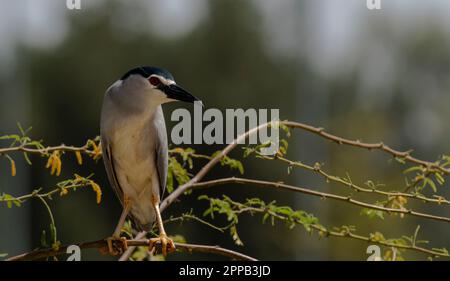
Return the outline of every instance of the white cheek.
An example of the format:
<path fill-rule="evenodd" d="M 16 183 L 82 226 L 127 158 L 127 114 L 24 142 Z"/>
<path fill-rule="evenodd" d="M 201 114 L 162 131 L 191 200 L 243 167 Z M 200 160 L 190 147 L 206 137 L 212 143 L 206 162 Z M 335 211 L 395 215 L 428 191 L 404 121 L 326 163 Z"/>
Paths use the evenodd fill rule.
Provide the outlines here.
<path fill-rule="evenodd" d="M 159 90 L 155 90 L 151 92 L 152 96 L 152 100 L 153 99 L 159 103 L 161 104 L 164 103 L 171 101 L 171 100 L 166 97 L 168 96 Z"/>
<path fill-rule="evenodd" d="M 162 92 L 158 90 L 153 90 L 152 93 L 153 97 L 158 99 L 162 99 L 166 97 L 166 95 Z"/>

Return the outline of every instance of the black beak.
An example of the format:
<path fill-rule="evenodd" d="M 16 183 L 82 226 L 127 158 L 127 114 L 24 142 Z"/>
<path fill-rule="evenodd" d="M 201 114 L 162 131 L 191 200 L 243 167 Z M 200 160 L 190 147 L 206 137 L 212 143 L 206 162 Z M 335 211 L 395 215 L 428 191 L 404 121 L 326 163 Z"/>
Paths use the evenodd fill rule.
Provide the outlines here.
<path fill-rule="evenodd" d="M 170 84 L 172 85 L 165 85 L 161 87 L 161 90 L 166 94 L 168 98 L 180 101 L 182 101 L 190 103 L 195 103 L 193 102 L 198 101 L 202 102 L 199 99 L 188 92 L 181 87 L 175 84 Z"/>

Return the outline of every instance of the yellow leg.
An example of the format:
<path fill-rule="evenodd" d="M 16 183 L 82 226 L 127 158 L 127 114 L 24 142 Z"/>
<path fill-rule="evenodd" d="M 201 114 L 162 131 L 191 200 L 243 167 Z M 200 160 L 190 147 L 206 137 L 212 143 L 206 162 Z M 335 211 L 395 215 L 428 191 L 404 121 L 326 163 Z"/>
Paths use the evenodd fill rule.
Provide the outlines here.
<path fill-rule="evenodd" d="M 160 212 L 159 205 L 159 198 L 155 199 L 156 198 L 152 198 L 152 202 L 155 210 L 157 223 L 158 225 L 159 233 L 159 237 L 155 238 L 151 238 L 149 241 L 149 251 L 152 251 L 156 244 L 161 244 L 162 253 L 165 257 L 167 254 L 167 252 L 171 252 L 175 251 L 175 246 L 173 242 L 167 235 L 164 229 L 163 223 Z"/>
<path fill-rule="evenodd" d="M 124 198 L 124 203 L 123 210 L 118 223 L 112 236 L 113 237 L 109 237 L 106 239 L 108 246 L 108 252 L 112 255 L 117 255 L 121 252 L 116 251 L 113 246 L 113 241 L 116 240 L 120 240 L 121 242 L 121 251 L 125 251 L 128 247 L 127 243 L 127 239 L 124 237 L 120 237 L 121 230 L 124 224 L 129 212 L 131 208 L 131 202 L 128 198 Z"/>

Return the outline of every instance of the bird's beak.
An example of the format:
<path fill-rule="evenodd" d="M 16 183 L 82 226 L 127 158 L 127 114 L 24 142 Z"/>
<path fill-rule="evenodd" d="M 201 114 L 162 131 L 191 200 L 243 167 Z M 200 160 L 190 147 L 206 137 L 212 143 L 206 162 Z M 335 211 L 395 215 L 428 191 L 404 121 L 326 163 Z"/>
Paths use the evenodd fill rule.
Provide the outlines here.
<path fill-rule="evenodd" d="M 202 102 L 197 98 L 190 93 L 181 87 L 176 84 L 172 84 L 170 85 L 165 85 L 162 89 L 162 91 L 166 94 L 168 98 L 175 100 L 193 103 L 196 101 Z"/>

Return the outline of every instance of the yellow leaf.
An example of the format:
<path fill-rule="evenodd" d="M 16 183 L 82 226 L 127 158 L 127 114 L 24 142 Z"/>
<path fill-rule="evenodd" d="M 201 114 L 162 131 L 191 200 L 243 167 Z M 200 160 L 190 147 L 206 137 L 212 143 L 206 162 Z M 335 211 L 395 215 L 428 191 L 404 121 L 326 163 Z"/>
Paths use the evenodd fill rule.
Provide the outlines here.
<path fill-rule="evenodd" d="M 90 184 L 94 192 L 96 192 L 96 200 L 97 204 L 100 204 L 102 196 L 102 192 L 100 186 L 96 183 L 94 181 L 90 181 Z"/>
<path fill-rule="evenodd" d="M 102 154 L 102 146 L 100 141 L 98 145 L 93 140 L 89 140 L 88 143 L 93 149 L 92 150 L 92 158 L 95 160 L 99 158 Z"/>
<path fill-rule="evenodd" d="M 65 188 L 63 188 L 60 193 L 60 196 L 63 196 L 68 194 L 68 190 Z"/>
<path fill-rule="evenodd" d="M 59 176 L 61 173 L 61 169 L 62 163 L 60 158 L 59 157 L 58 155 L 56 162 L 57 163 L 56 168 L 56 176 Z"/>
<path fill-rule="evenodd" d="M 76 151 L 75 154 L 77 159 L 77 163 L 80 165 L 82 165 L 83 159 L 82 161 L 82 156 L 80 152 L 81 151 Z"/>
<path fill-rule="evenodd" d="M 397 199 L 400 205 L 402 205 L 402 206 L 406 204 L 407 203 L 407 199 L 406 198 L 402 196 L 398 196 Z"/>
<path fill-rule="evenodd" d="M 56 159 L 53 159 L 51 169 L 51 175 L 54 175 L 56 171 L 57 164 Z"/>
<path fill-rule="evenodd" d="M 11 167 L 11 175 L 14 177 L 16 174 L 16 168 L 15 161 L 12 159 L 10 159 Z"/>
<path fill-rule="evenodd" d="M 56 150 L 50 155 L 46 165 L 46 168 L 50 168 L 51 170 L 51 175 L 54 175 L 56 172 L 56 176 L 59 176 L 61 172 L 61 168 L 62 164 L 60 157 L 60 152 Z"/>
<path fill-rule="evenodd" d="M 50 155 L 46 164 L 45 168 L 50 168 L 52 165 L 53 159 L 52 155 L 54 154 Z"/>
<path fill-rule="evenodd" d="M 75 180 L 72 182 L 75 184 L 77 184 L 84 181 L 86 179 L 77 174 L 73 174 L 75 175 Z"/>

